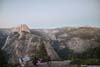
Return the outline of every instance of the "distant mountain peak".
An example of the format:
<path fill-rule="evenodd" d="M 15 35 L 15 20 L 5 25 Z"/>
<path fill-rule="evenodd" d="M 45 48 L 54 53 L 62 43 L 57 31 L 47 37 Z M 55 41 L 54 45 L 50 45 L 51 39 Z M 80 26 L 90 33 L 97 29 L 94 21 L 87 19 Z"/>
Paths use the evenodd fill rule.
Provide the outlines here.
<path fill-rule="evenodd" d="M 29 32 L 30 33 L 29 27 L 25 24 L 21 24 L 21 25 L 17 27 L 14 27 L 10 30 L 13 32 L 19 32 L 19 33 L 24 31 L 25 32 Z"/>
<path fill-rule="evenodd" d="M 30 32 L 29 27 L 25 24 L 21 24 L 20 28 L 20 32 L 25 31 L 26 32 Z"/>

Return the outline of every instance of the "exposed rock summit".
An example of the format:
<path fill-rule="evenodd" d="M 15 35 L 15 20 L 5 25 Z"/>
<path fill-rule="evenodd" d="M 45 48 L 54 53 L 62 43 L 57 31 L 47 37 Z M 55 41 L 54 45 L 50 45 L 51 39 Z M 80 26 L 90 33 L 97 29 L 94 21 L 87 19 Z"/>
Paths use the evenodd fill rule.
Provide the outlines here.
<path fill-rule="evenodd" d="M 25 58 L 26 57 L 30 58 L 29 59 L 33 56 L 32 55 L 36 54 L 34 53 L 40 49 L 39 47 L 42 45 L 44 46 L 48 56 L 50 56 L 51 60 L 55 60 L 60 59 L 60 58 L 56 52 L 51 45 L 51 40 L 48 40 L 42 37 L 43 36 L 45 35 L 43 35 L 39 36 L 37 31 L 37 34 L 35 34 L 29 31 L 31 30 L 27 27 L 28 26 L 24 24 L 20 26 L 12 29 L 12 33 L 8 36 L 4 45 L 2 48 L 2 50 L 4 50 L 8 56 L 9 59 L 8 60 L 9 63 L 14 63 L 12 64 L 20 63 L 20 60 Z M 25 62 L 26 64 L 26 59 Z"/>
<path fill-rule="evenodd" d="M 12 28 L 12 32 L 19 32 L 19 33 L 24 31 L 25 32 L 29 32 L 30 34 L 30 30 L 26 24 L 21 24 L 20 26 Z"/>

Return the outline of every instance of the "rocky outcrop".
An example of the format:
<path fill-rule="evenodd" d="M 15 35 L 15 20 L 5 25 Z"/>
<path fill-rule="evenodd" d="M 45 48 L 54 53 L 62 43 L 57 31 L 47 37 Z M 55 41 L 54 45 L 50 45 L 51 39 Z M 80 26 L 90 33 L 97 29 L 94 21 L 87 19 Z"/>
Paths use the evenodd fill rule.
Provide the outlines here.
<path fill-rule="evenodd" d="M 30 32 L 30 30 L 26 24 L 21 24 L 20 26 L 12 28 L 11 31 L 13 32 L 17 32 L 21 33 L 22 31 L 27 32 L 31 33 Z"/>
<path fill-rule="evenodd" d="M 45 43 L 44 41 L 44 44 L 46 51 L 48 55 L 51 59 L 52 60 L 60 60 L 60 58 L 57 53 L 56 53 L 54 49 L 51 45 L 51 42 L 50 41 L 46 41 Z"/>
<path fill-rule="evenodd" d="M 59 57 L 53 48 L 50 43 L 50 39 L 48 42 L 45 38 L 42 38 L 42 35 L 40 36 L 36 34 L 30 32 L 29 28 L 25 25 L 21 25 L 21 26 L 16 28 L 16 30 L 14 29 L 13 28 L 14 32 L 13 30 L 7 38 L 5 44 L 2 48 L 2 51 L 3 49 L 6 53 L 9 59 L 8 58 L 8 62 L 13 64 L 20 63 L 21 63 L 21 59 L 25 59 L 27 56 L 28 58 L 29 59 L 22 61 L 26 63 L 26 61 L 29 61 L 34 53 L 38 50 L 40 45 L 42 45 L 43 42 L 48 56 L 50 56 L 51 60 L 55 60 L 60 59 Z"/>

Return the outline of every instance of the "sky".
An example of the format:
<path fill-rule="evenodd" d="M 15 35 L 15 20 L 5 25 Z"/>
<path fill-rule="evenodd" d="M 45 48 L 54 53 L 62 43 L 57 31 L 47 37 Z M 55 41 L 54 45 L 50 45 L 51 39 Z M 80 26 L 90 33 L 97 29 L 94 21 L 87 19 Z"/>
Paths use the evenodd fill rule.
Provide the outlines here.
<path fill-rule="evenodd" d="M 100 26 L 100 0 L 0 0 L 0 28 L 7 28 L 17 26 L 21 24 L 26 24 L 31 28 L 52 28 L 68 26 Z"/>

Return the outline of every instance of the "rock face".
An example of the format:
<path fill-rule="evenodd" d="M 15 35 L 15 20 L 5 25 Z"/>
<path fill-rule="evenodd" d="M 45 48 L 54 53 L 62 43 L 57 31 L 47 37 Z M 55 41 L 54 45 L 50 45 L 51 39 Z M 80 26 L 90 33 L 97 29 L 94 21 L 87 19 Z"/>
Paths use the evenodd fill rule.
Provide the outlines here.
<path fill-rule="evenodd" d="M 30 31 L 27 25 L 23 24 L 20 25 L 20 26 L 12 28 L 11 32 L 12 31 L 13 32 L 17 32 L 21 33 L 22 31 L 27 32 L 31 33 L 30 32 Z"/>
<path fill-rule="evenodd" d="M 8 35 L 9 35 L 10 30 L 6 29 L 0 29 L 0 47 L 1 49 L 4 44 Z"/>
<path fill-rule="evenodd" d="M 6 53 L 9 59 L 8 58 L 8 62 L 13 64 L 20 63 L 21 65 L 21 61 L 19 60 L 26 58 L 27 57 L 30 59 L 26 60 L 22 61 L 24 62 L 25 61 L 26 64 L 26 61 L 29 61 L 34 53 L 38 50 L 40 45 L 42 45 L 42 43 L 43 43 L 46 49 L 47 55 L 50 56 L 51 60 L 55 60 L 60 59 L 59 57 L 53 48 L 50 44 L 50 40 L 47 41 L 45 38 L 42 38 L 42 35 L 40 36 L 30 32 L 29 28 L 25 25 L 21 25 L 21 26 L 14 29 L 13 30 L 9 36 L 8 36 L 4 45 L 2 48 L 2 51 L 3 49 Z"/>
<path fill-rule="evenodd" d="M 65 28 L 49 29 L 29 29 L 27 25 L 23 24 L 18 27 L 14 28 L 11 29 L 10 34 L 9 34 L 5 32 L 0 31 L 0 44 L 2 45 L 0 45 L 5 52 L 7 56 L 8 60 L 8 62 L 13 64 L 20 63 L 21 65 L 21 59 L 24 59 L 24 62 L 29 61 L 32 57 L 33 54 L 37 51 L 38 51 L 40 45 L 45 44 L 43 45 L 45 48 L 46 52 L 49 57 L 50 55 L 51 60 L 60 60 L 62 55 L 63 58 L 69 55 L 71 53 L 69 52 L 77 53 L 81 54 L 81 53 L 85 52 L 89 49 L 100 47 L 100 28 L 88 28 L 90 27 L 86 28 L 88 27 L 74 28 Z M 5 42 L 2 42 L 3 41 Z"/>
<path fill-rule="evenodd" d="M 50 56 L 51 60 L 60 60 L 60 58 L 57 53 L 56 53 L 54 49 L 51 45 L 50 41 L 46 41 L 49 42 L 44 44 L 44 45 L 47 52 L 48 56 Z"/>
<path fill-rule="evenodd" d="M 76 37 L 74 37 L 69 41 L 68 42 L 68 47 L 69 49 L 74 50 L 75 54 L 76 53 L 84 52 L 88 47 L 89 46 L 83 44 L 86 44 L 86 41 Z"/>

